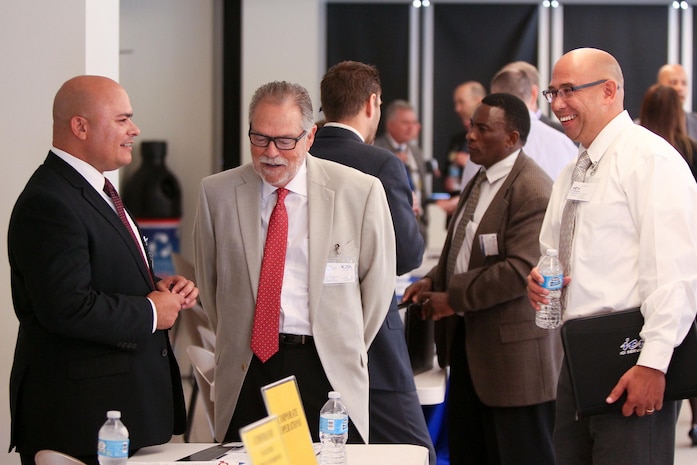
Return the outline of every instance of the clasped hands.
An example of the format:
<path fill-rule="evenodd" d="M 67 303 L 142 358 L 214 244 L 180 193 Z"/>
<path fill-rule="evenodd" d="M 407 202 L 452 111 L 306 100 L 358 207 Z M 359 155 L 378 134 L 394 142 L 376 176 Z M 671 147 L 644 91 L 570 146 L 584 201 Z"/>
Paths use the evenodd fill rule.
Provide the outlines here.
<path fill-rule="evenodd" d="M 402 298 L 402 302 L 411 302 L 421 304 L 421 317 L 423 320 L 430 319 L 437 321 L 444 317 L 452 315 L 455 313 L 448 301 L 448 297 L 446 292 L 432 292 L 432 281 L 430 277 L 425 277 L 407 287 Z"/>
<path fill-rule="evenodd" d="M 157 282 L 157 290 L 150 293 L 147 297 L 151 299 L 155 305 L 157 316 L 157 329 L 167 329 L 173 326 L 180 310 L 188 309 L 192 307 L 196 304 L 199 291 L 194 282 L 180 275 L 169 276 Z"/>

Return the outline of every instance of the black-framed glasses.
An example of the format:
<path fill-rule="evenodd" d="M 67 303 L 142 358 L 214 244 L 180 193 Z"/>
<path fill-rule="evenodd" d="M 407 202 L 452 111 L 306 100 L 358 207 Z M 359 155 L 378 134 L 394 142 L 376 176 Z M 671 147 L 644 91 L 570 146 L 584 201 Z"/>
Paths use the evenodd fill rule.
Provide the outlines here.
<path fill-rule="evenodd" d="M 546 100 L 550 103 L 558 96 L 563 99 L 567 99 L 572 97 L 576 91 L 595 86 L 604 83 L 608 81 L 608 79 L 602 79 L 590 83 L 574 86 L 563 86 L 558 89 L 551 89 L 543 90 L 542 93 Z"/>
<path fill-rule="evenodd" d="M 303 131 L 297 138 L 285 137 L 274 137 L 252 132 L 250 127 L 248 134 L 251 144 L 260 147 L 267 147 L 272 141 L 278 150 L 291 150 L 295 148 L 298 141 L 302 139 L 307 134 L 307 130 Z"/>

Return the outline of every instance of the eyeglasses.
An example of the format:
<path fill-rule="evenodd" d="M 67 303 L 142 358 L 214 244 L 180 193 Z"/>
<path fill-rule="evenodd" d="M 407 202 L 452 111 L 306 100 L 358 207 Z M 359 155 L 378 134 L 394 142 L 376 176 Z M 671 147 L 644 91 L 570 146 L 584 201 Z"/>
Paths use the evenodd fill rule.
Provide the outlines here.
<path fill-rule="evenodd" d="M 602 79 L 589 83 L 581 85 L 575 86 L 564 86 L 559 89 L 551 89 L 543 90 L 542 93 L 546 100 L 550 103 L 558 96 L 563 99 L 567 99 L 572 97 L 576 91 L 587 88 L 595 86 L 606 82 L 609 79 Z"/>
<path fill-rule="evenodd" d="M 248 133 L 249 138 L 252 145 L 260 147 L 267 147 L 272 141 L 278 150 L 291 150 L 295 148 L 298 141 L 302 139 L 307 133 L 305 129 L 297 138 L 285 137 L 270 137 L 266 135 L 251 132 L 251 128 Z"/>

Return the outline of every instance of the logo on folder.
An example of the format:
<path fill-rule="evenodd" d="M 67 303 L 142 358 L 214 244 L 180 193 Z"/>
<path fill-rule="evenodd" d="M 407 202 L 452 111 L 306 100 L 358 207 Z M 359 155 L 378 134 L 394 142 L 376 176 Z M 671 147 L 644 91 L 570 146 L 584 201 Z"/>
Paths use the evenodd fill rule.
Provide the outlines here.
<path fill-rule="evenodd" d="M 644 340 L 640 338 L 636 338 L 630 339 L 628 336 L 623 343 L 619 346 L 620 350 L 619 355 L 622 356 L 635 354 L 641 352 L 644 344 Z"/>

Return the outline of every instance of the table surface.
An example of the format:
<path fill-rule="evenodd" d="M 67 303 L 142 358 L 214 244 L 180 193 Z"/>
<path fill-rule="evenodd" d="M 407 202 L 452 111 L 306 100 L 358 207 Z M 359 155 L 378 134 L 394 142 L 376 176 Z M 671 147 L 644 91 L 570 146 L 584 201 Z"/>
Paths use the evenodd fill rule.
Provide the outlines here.
<path fill-rule="evenodd" d="M 384 445 L 369 445 L 347 444 L 348 465 L 428 465 L 428 450 L 423 446 L 394 444 Z M 147 447 L 138 451 L 134 456 L 129 459 L 129 463 L 146 463 L 150 464 L 174 462 L 193 453 L 216 445 L 209 443 L 170 443 L 161 445 Z"/>

